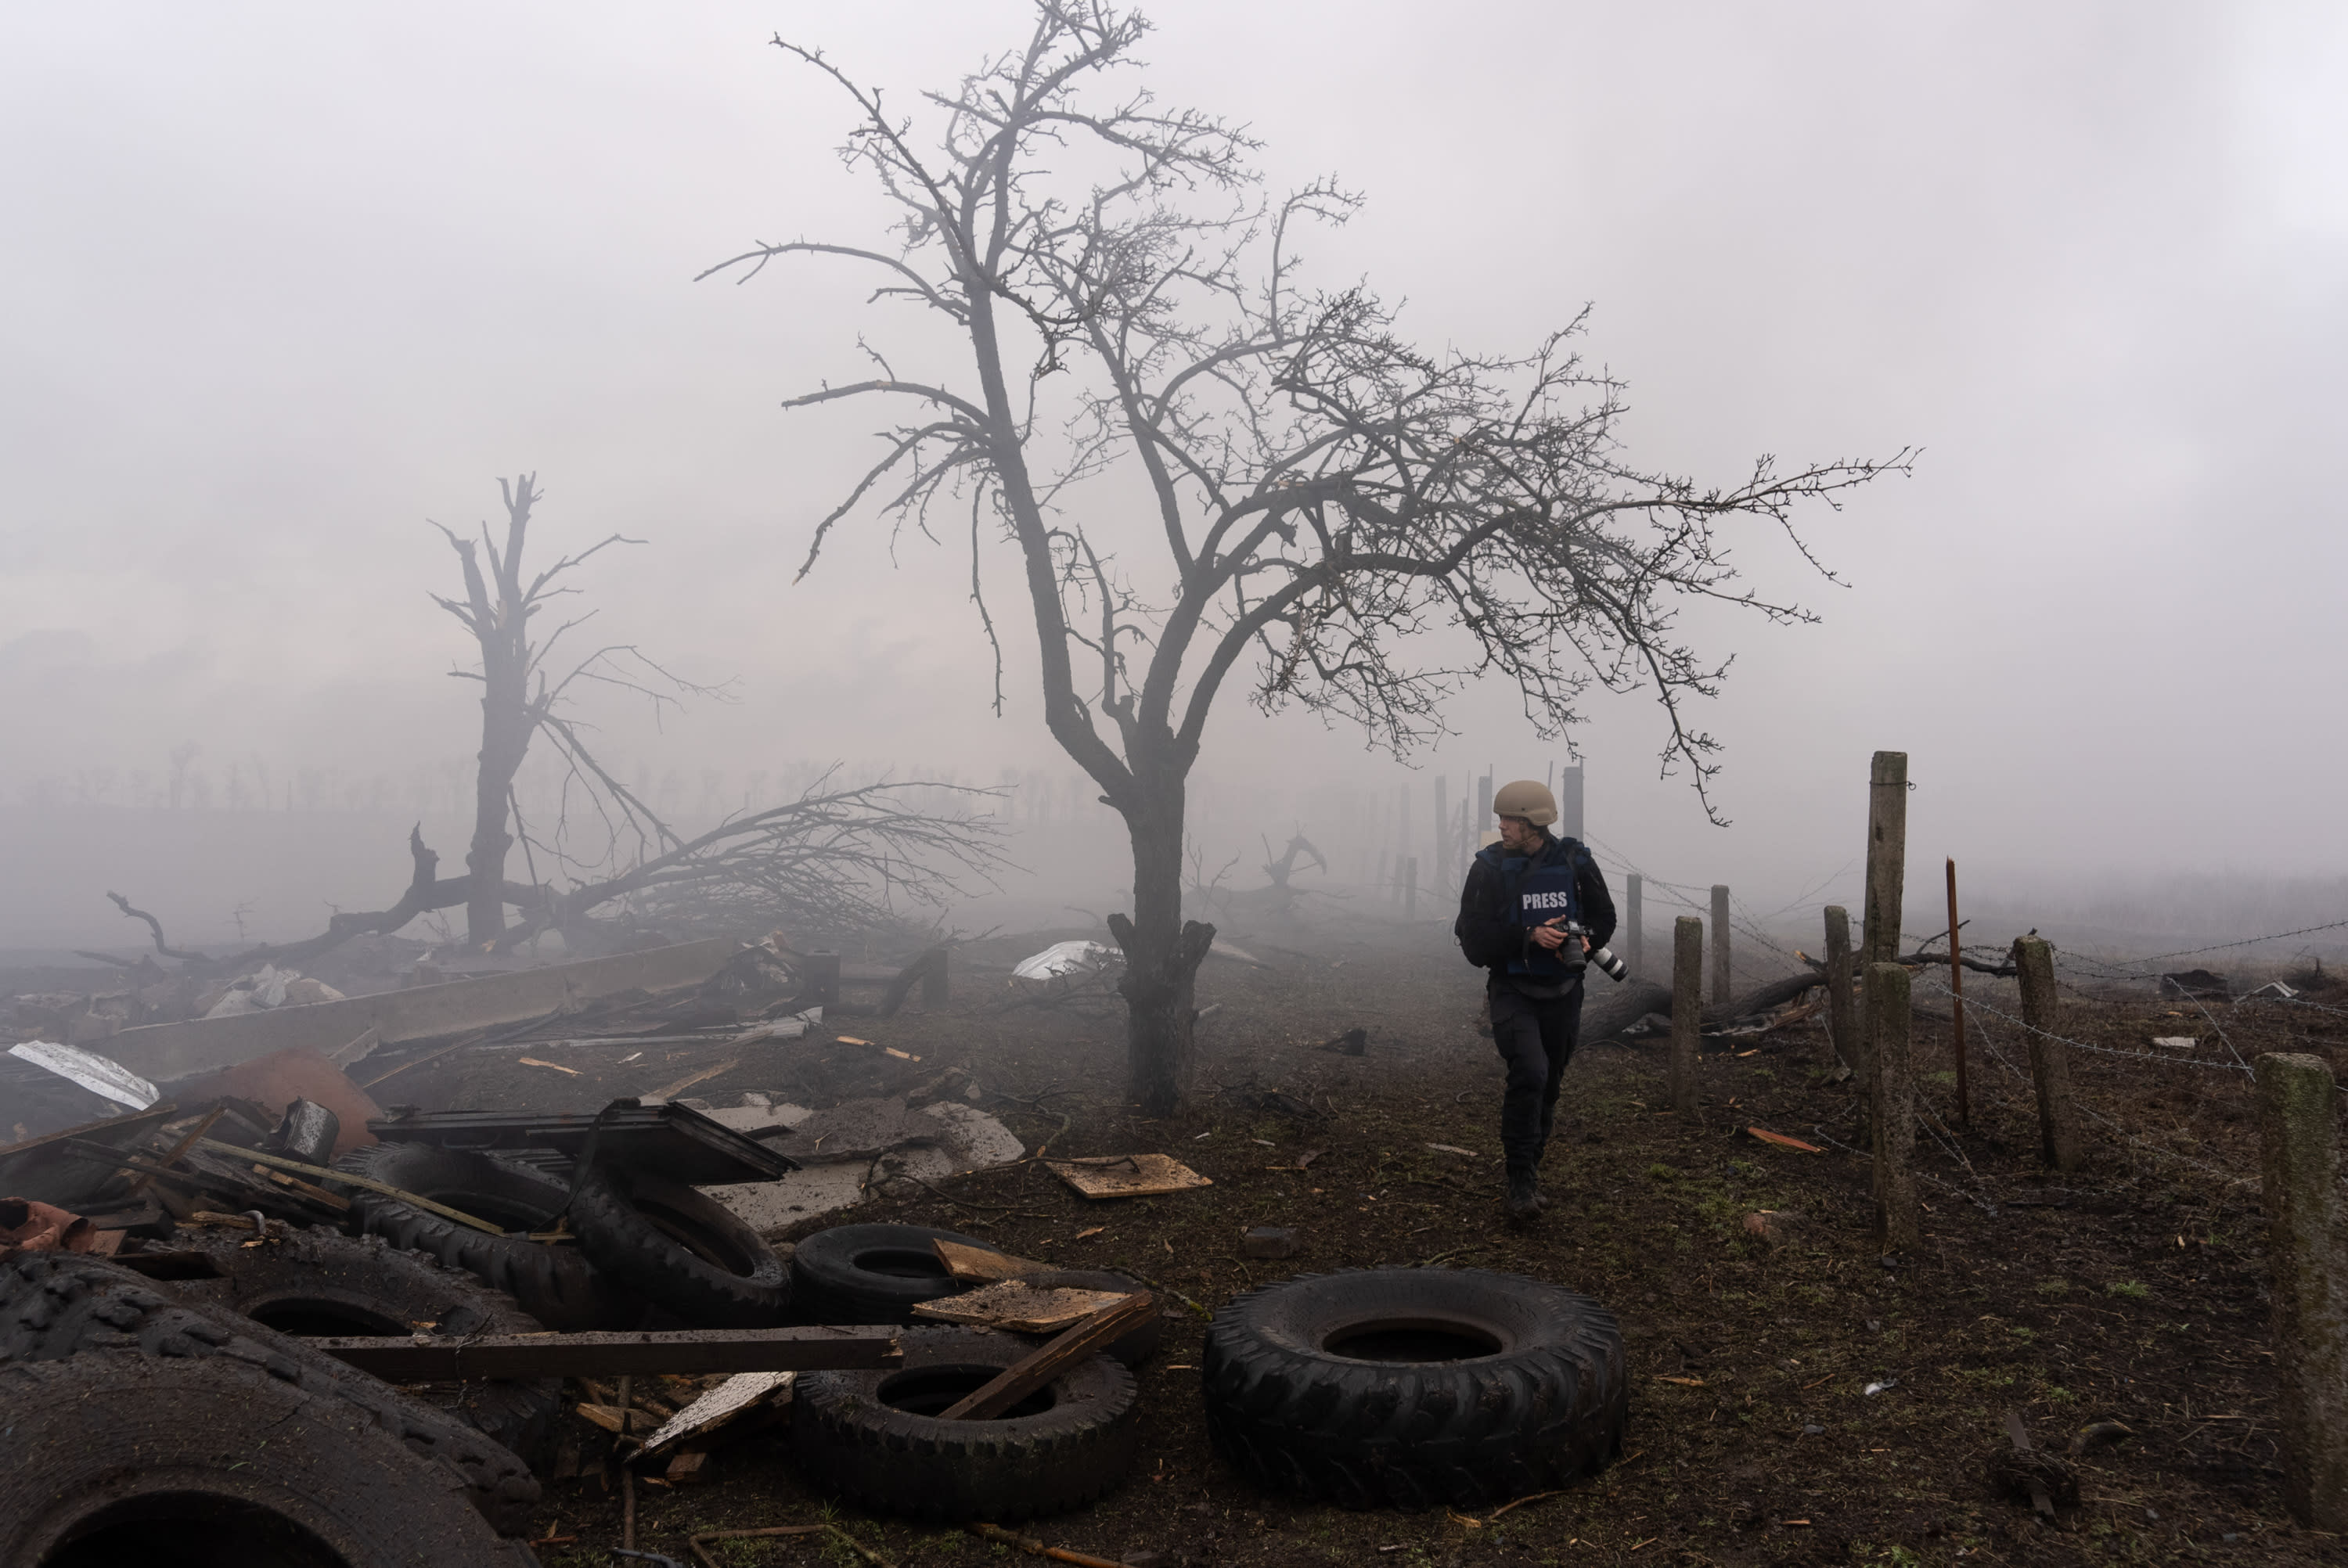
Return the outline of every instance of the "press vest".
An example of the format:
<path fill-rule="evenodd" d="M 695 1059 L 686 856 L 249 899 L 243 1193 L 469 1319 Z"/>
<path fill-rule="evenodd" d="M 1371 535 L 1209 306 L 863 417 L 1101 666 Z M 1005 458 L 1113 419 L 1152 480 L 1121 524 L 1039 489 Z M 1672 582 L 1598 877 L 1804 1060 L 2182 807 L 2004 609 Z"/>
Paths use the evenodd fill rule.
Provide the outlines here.
<path fill-rule="evenodd" d="M 1521 928 L 1537 927 L 1560 917 L 1581 925 L 1582 915 L 1577 886 L 1577 870 L 1585 853 L 1577 840 L 1560 837 L 1545 846 L 1539 858 L 1509 855 L 1498 844 L 1480 849 L 1477 856 L 1498 872 L 1507 918 Z M 1527 944 L 1529 956 L 1509 960 L 1508 974 L 1537 981 L 1565 982 L 1578 977 L 1587 963 L 1578 943 L 1570 943 L 1553 953 Z"/>

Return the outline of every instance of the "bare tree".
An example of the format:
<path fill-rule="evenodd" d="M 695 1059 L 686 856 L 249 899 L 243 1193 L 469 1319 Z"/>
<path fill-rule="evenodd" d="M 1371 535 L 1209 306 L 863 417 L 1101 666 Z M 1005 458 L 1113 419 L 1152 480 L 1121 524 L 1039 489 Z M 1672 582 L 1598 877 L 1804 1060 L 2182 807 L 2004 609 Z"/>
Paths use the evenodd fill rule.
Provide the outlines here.
<path fill-rule="evenodd" d="M 901 208 L 892 240 L 764 243 L 712 269 L 746 279 L 787 254 L 842 257 L 876 270 L 875 300 L 917 306 L 954 334 L 956 373 L 908 378 L 869 348 L 878 374 L 796 397 L 787 407 L 878 397 L 912 411 L 882 433 L 883 455 L 817 528 L 802 577 L 834 525 L 864 503 L 927 531 L 945 501 L 968 507 L 973 598 L 994 641 L 979 569 L 989 530 L 1012 543 L 1037 635 L 1046 725 L 1129 826 L 1136 908 L 1108 921 L 1126 954 L 1130 1087 L 1153 1113 L 1177 1102 L 1189 1052 L 1193 976 L 1213 933 L 1180 909 L 1185 785 L 1218 694 L 1244 660 L 1258 708 L 1289 704 L 1353 721 L 1397 754 L 1441 732 L 1438 702 L 1467 677 L 1508 677 L 1544 737 L 1570 724 L 1588 687 L 1653 690 L 1665 715 L 1664 772 L 1684 764 L 1704 791 L 1717 744 L 1687 721 L 1686 700 L 1714 694 L 1723 670 L 1673 635 L 1674 610 L 1686 600 L 1723 600 L 1783 622 L 1807 612 L 1736 587 L 1719 530 L 1734 520 L 1790 529 L 1790 512 L 1907 462 L 1839 461 L 1781 474 L 1768 459 L 1724 488 L 1630 466 L 1617 446 L 1622 387 L 1574 356 L 1581 317 L 1517 356 L 1420 349 L 1402 336 L 1394 311 L 1365 286 L 1309 287 L 1294 248 L 1305 224 L 1344 221 L 1359 200 L 1325 180 L 1270 200 L 1245 135 L 1198 110 L 1161 107 L 1129 77 L 1146 22 L 1096 0 L 1038 0 L 1032 36 L 948 90 L 924 95 L 922 130 L 813 47 L 774 42 L 844 91 L 860 118 L 841 153 Z M 1138 492 L 1147 526 L 1126 527 Z"/>

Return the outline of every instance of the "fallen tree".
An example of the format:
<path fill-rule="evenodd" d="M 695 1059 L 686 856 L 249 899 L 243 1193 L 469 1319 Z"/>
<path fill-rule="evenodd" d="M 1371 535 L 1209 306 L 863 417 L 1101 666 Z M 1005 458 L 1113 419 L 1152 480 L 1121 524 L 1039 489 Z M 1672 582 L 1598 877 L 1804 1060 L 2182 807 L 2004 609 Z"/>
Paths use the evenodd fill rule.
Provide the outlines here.
<path fill-rule="evenodd" d="M 1648 1016 L 1673 1017 L 1673 994 L 1670 986 L 1634 977 L 1610 989 L 1595 989 L 1585 980 L 1581 1038 L 1591 1041 L 1619 1038 Z M 1701 1013 L 1700 1032 L 1710 1034 L 1724 1033 L 1739 1023 L 1765 1016 L 1828 984 L 1824 964 L 1806 954 L 1797 954 L 1807 967 L 1765 982 L 1729 1001 L 1706 1005 Z M 1947 954 L 1925 951 L 1925 948 L 1894 960 L 1905 967 L 1946 966 Z M 2009 976 L 2016 973 L 2013 967 L 1960 958 L 1964 967 L 1985 974 Z"/>

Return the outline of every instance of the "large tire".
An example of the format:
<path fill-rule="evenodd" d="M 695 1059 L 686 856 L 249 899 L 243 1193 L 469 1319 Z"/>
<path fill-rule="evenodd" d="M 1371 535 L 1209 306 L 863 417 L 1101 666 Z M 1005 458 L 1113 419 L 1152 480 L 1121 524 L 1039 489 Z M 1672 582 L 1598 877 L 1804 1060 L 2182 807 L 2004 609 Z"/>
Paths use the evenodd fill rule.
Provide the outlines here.
<path fill-rule="evenodd" d="M 0 1568 L 61 1568 L 73 1540 L 127 1542 L 152 1518 L 187 1529 L 208 1518 L 266 1545 L 276 1517 L 295 1525 L 275 1559 L 295 1568 L 421 1562 L 494 1562 L 489 1533 L 524 1534 L 540 1489 L 519 1459 L 474 1430 L 269 1328 L 220 1309 L 170 1300 L 129 1270 L 84 1255 L 41 1253 L 0 1264 Z M 87 1563 L 141 1560 L 91 1544 Z M 160 1553 L 154 1560 L 191 1560 L 201 1549 L 189 1542 L 186 1553 Z"/>
<path fill-rule="evenodd" d="M 233 1233 L 198 1233 L 188 1243 L 209 1255 L 221 1277 L 177 1283 L 171 1293 L 180 1299 L 217 1305 L 296 1338 L 316 1336 L 509 1335 L 535 1333 L 543 1327 L 512 1298 L 425 1255 L 391 1246 L 380 1236 L 350 1237 L 316 1228 L 256 1247 Z M 551 1462 L 561 1395 L 559 1379 L 492 1379 L 409 1385 L 407 1392 L 477 1428 L 543 1474 Z"/>
<path fill-rule="evenodd" d="M 531 1242 L 523 1235 L 491 1235 L 399 1200 L 363 1189 L 353 1189 L 349 1218 L 355 1230 L 386 1237 L 393 1245 L 422 1252 L 511 1296 L 545 1327 L 565 1332 L 623 1329 L 642 1326 L 644 1305 L 615 1282 L 602 1277 L 576 1248 Z M 519 1232 L 550 1230 L 571 1204 L 571 1187 L 531 1165 L 476 1152 L 445 1149 L 428 1143 L 384 1142 L 345 1153 L 335 1165 Z"/>
<path fill-rule="evenodd" d="M 901 1337 L 904 1362 L 891 1371 L 801 1372 L 794 1387 L 793 1440 L 798 1461 L 810 1480 L 875 1512 L 935 1520 L 1017 1519 L 1065 1512 L 1088 1503 L 1117 1486 L 1131 1467 L 1137 1445 L 1138 1406 L 1132 1374 L 1105 1356 L 1089 1358 L 1003 1418 L 988 1421 L 941 1420 L 934 1415 L 1031 1352 L 1020 1337 L 971 1329 L 911 1330 Z"/>
<path fill-rule="evenodd" d="M 688 1185 L 621 1166 L 599 1163 L 577 1180 L 570 1214 L 582 1249 L 595 1267 L 695 1327 L 748 1328 L 779 1326 L 788 1317 L 792 1279 L 787 1265 L 756 1230 L 722 1204 Z"/>
<path fill-rule="evenodd" d="M 798 1241 L 790 1261 L 797 1312 L 801 1322 L 839 1324 L 911 1324 L 915 1305 L 963 1291 L 965 1285 L 951 1277 L 931 1244 L 939 1239 L 990 1250 L 992 1245 L 968 1235 L 911 1225 L 861 1224 L 830 1227 Z"/>
<path fill-rule="evenodd" d="M 1064 1288 L 1132 1293 L 1147 1288 L 1130 1278 L 1107 1270 L 1046 1270 L 1021 1276 L 1026 1285 L 1038 1289 Z M 1166 1329 L 1162 1314 L 1155 1313 L 1104 1348 L 1103 1352 L 1130 1369 L 1141 1366 L 1160 1348 Z M 1041 1344 L 1050 1336 L 1026 1336 L 1031 1343 Z"/>
<path fill-rule="evenodd" d="M 1622 1336 L 1613 1316 L 1591 1299 L 1532 1278 L 1478 1270 L 1382 1269 L 1301 1276 L 1235 1297 L 1217 1314 L 1207 1334 L 1202 1369 L 1209 1435 L 1220 1454 L 1257 1485 L 1354 1507 L 1476 1508 L 1563 1485 L 1620 1456 L 1627 1422 L 1627 1376 Z"/>
<path fill-rule="evenodd" d="M 184 1568 L 435 1568 L 448 1564 L 535 1564 L 521 1541 L 503 1541 L 466 1499 L 459 1477 L 414 1453 L 359 1406 L 275 1379 L 265 1370 L 221 1358 L 169 1360 L 129 1349 L 96 1349 L 63 1361 L 0 1367 L 0 1398 L 10 1412 L 0 1436 L 0 1568 L 108 1568 L 126 1563 L 170 1563 Z"/>

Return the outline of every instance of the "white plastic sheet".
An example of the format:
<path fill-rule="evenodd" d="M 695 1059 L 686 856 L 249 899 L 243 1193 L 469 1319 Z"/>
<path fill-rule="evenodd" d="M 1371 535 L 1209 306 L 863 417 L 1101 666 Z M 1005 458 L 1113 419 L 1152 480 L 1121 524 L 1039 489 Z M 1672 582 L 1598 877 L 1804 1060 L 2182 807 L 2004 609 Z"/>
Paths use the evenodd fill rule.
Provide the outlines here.
<path fill-rule="evenodd" d="M 1060 942 L 1025 959 L 1012 970 L 1014 977 L 1021 979 L 1044 980 L 1096 970 L 1123 960 L 1118 950 L 1096 941 L 1077 939 Z"/>
<path fill-rule="evenodd" d="M 100 1096 L 136 1110 L 144 1110 L 157 1102 L 160 1095 L 156 1086 L 111 1060 L 68 1045 L 35 1040 L 10 1047 L 10 1054 L 56 1073 Z"/>

